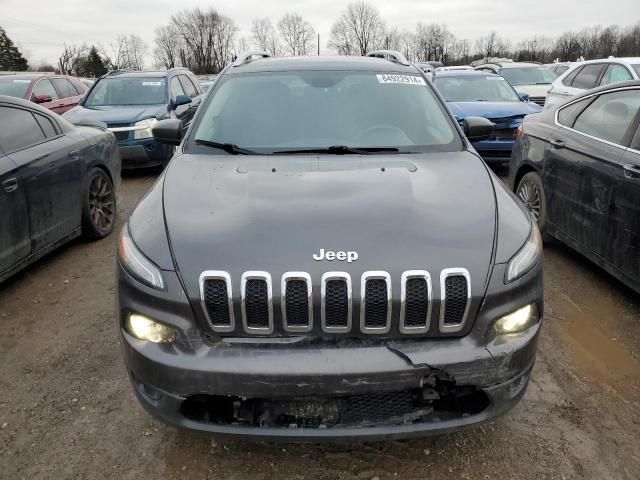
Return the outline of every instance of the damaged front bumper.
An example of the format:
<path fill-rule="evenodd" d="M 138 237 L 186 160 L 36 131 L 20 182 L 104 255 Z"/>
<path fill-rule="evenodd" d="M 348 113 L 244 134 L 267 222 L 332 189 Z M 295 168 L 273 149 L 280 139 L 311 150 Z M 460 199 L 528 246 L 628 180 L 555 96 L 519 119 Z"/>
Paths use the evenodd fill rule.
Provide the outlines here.
<path fill-rule="evenodd" d="M 447 432 L 490 420 L 514 407 L 525 392 L 534 360 L 540 323 L 505 342 L 479 346 L 469 337 L 456 339 L 382 343 L 367 346 L 291 345 L 204 344 L 192 353 L 180 352 L 162 345 L 140 342 L 122 331 L 125 359 L 136 395 L 145 409 L 160 420 L 176 426 L 228 436 L 240 436 L 283 441 L 368 440 L 408 437 Z"/>

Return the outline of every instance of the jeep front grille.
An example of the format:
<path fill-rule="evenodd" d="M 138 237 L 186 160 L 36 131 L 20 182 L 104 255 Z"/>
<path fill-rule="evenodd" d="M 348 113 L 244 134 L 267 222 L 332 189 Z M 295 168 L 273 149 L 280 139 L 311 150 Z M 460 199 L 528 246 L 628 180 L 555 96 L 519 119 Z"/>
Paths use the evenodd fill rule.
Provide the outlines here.
<path fill-rule="evenodd" d="M 359 322 L 353 327 L 353 298 L 351 276 L 345 272 L 327 272 L 323 274 L 320 283 L 320 295 L 314 294 L 312 277 L 306 272 L 288 272 L 281 276 L 279 298 L 278 325 L 274 325 L 273 285 L 270 274 L 262 271 L 248 271 L 241 275 L 239 307 L 242 319 L 242 327 L 247 334 L 268 335 L 277 330 L 281 332 L 314 332 L 314 316 L 319 314 L 317 329 L 329 334 L 350 333 L 377 334 L 399 333 L 404 334 L 426 334 L 430 332 L 459 333 L 465 326 L 471 305 L 471 285 L 469 272 L 462 268 L 444 269 L 440 274 L 439 302 L 434 302 L 431 276 L 426 270 L 411 270 L 403 272 L 400 279 L 400 294 L 394 305 L 391 276 L 385 271 L 368 271 L 361 275 L 359 294 Z M 202 309 L 211 329 L 217 333 L 236 332 L 231 278 L 228 273 L 220 271 L 204 271 L 200 277 L 200 297 Z M 433 329 L 431 320 L 434 303 L 439 320 Z"/>
<path fill-rule="evenodd" d="M 243 274 L 241 280 L 241 303 L 243 323 L 246 331 L 250 333 L 261 334 L 269 334 L 273 332 L 272 284 L 270 274 L 266 272 L 250 271 Z"/>
<path fill-rule="evenodd" d="M 347 273 L 341 272 L 327 272 L 322 276 L 321 285 L 321 322 L 323 331 L 329 333 L 345 333 L 351 331 L 352 299 L 352 293 L 351 278 Z"/>
<path fill-rule="evenodd" d="M 440 330 L 443 332 L 458 332 L 463 328 L 468 312 L 470 304 L 470 284 L 469 275 L 467 271 L 463 269 L 446 269 L 441 272 L 441 293 L 440 316 Z"/>
<path fill-rule="evenodd" d="M 312 321 L 313 317 L 312 302 L 312 285 L 310 275 L 304 272 L 290 272 L 283 275 L 281 284 L 282 300 L 282 308 L 283 326 L 286 331 L 295 332 L 303 332 L 310 331 L 313 326 Z"/>

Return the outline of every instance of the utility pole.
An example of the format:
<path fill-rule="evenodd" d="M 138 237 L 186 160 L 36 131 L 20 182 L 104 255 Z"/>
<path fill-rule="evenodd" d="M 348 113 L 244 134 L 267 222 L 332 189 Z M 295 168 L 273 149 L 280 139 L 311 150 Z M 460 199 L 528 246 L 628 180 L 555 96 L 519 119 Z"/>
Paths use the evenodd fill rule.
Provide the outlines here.
<path fill-rule="evenodd" d="M 317 54 L 319 57 L 320 53 L 320 34 L 318 34 L 317 43 Z"/>

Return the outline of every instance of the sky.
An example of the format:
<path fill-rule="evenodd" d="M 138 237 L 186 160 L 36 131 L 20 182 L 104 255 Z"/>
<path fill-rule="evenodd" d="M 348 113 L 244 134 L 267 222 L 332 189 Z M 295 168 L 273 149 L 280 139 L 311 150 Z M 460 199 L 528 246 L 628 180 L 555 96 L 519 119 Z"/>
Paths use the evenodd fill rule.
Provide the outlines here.
<path fill-rule="evenodd" d="M 187 0 L 109 0 L 105 1 L 75 0 L 52 1 L 48 0 L 0 0 L 0 25 L 34 65 L 44 61 L 55 64 L 65 43 L 80 44 L 99 44 L 106 48 L 120 34 L 138 33 L 152 48 L 155 28 L 167 24 L 171 15 L 184 8 L 213 6 L 221 13 L 232 18 L 240 29 L 239 35 L 249 39 L 252 18 L 269 17 L 275 22 L 288 11 L 298 13 L 311 23 L 321 38 L 321 53 L 330 53 L 326 46 L 332 24 L 347 4 L 345 0 L 233 0 L 226 2 Z M 430 23 L 445 23 L 456 37 L 474 40 L 494 29 L 514 43 L 535 35 L 555 36 L 567 30 L 578 30 L 586 26 L 617 24 L 624 26 L 640 20 L 640 0 L 431 0 L 368 0 L 379 8 L 388 26 L 413 31 L 417 22 Z"/>

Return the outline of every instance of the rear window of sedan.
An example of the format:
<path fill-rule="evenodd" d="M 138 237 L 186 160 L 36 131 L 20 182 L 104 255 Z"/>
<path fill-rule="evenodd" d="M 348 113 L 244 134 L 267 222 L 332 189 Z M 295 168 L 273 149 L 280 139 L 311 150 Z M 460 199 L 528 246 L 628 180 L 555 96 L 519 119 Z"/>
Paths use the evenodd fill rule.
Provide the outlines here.
<path fill-rule="evenodd" d="M 325 148 L 336 145 L 354 147 L 394 147 L 401 152 L 462 150 L 462 141 L 445 109 L 421 75 L 342 71 L 303 71 L 227 75 L 218 79 L 214 93 L 206 104 L 195 128 L 195 139 L 221 143 L 229 143 L 263 153 L 307 148 Z"/>
<path fill-rule="evenodd" d="M 21 79 L 11 78 L 11 76 L 7 76 L 7 78 L 0 77 L 0 95 L 5 95 L 13 97 L 24 98 L 31 83 L 31 79 Z"/>

